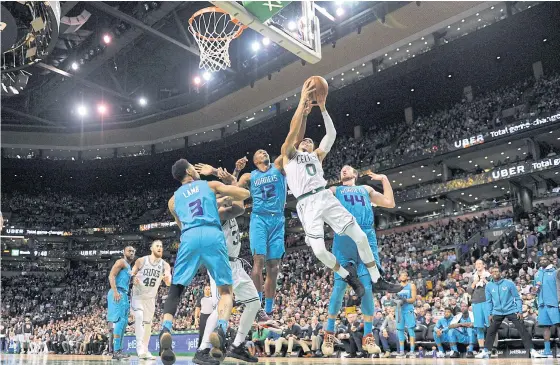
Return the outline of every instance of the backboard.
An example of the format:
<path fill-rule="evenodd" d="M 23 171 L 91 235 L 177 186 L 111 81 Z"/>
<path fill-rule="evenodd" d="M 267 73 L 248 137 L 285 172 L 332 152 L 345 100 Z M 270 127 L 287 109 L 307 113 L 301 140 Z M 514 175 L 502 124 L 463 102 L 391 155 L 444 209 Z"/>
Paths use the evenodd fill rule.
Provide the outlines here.
<path fill-rule="evenodd" d="M 321 59 L 321 45 L 320 26 L 313 1 L 245 1 L 241 3 L 234 1 L 211 1 L 214 5 L 224 10 L 243 24 L 251 28 L 285 49 L 310 63 L 318 63 Z"/>

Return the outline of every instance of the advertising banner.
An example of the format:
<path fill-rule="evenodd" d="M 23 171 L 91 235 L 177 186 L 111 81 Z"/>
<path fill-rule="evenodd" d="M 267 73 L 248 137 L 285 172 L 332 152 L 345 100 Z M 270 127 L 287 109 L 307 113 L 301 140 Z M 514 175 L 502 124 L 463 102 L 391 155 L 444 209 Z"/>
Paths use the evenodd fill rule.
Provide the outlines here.
<path fill-rule="evenodd" d="M 176 354 L 180 354 L 195 353 L 198 346 L 198 333 L 187 333 L 183 334 L 173 334 L 173 348 Z M 129 353 L 136 353 L 136 337 L 134 336 L 125 335 L 123 342 L 123 351 Z M 159 346 L 158 335 L 152 335 L 149 341 L 148 349 L 152 353 L 159 353 Z"/>

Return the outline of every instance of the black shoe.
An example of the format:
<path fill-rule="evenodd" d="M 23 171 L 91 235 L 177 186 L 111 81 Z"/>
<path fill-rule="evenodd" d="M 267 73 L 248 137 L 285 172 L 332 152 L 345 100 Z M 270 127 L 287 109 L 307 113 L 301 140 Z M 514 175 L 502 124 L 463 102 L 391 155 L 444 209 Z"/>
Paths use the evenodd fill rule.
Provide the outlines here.
<path fill-rule="evenodd" d="M 228 357 L 232 357 L 243 361 L 255 363 L 259 361 L 258 358 L 250 354 L 247 349 L 245 345 L 246 344 L 239 344 L 241 345 L 237 346 L 232 345 L 227 355 Z"/>
<path fill-rule="evenodd" d="M 221 327 L 217 327 L 210 335 L 210 342 L 213 347 L 210 352 L 211 356 L 220 361 L 222 361 L 225 357 L 227 350 L 226 335 Z"/>
<path fill-rule="evenodd" d="M 382 293 L 386 292 L 393 293 L 397 293 L 401 291 L 403 287 L 399 284 L 396 284 L 388 282 L 382 278 L 380 278 L 377 282 L 372 284 L 373 292 L 376 293 Z"/>
<path fill-rule="evenodd" d="M 498 358 L 498 353 L 497 349 L 493 349 L 492 348 L 490 357 L 493 358 Z"/>
<path fill-rule="evenodd" d="M 474 358 L 474 353 L 472 351 L 468 351 L 466 354 L 466 358 Z"/>
<path fill-rule="evenodd" d="M 113 354 L 112 360 L 120 360 L 127 359 L 127 358 L 126 354 L 123 354 L 121 350 L 117 351 Z"/>
<path fill-rule="evenodd" d="M 363 285 L 359 279 L 357 275 L 356 267 L 352 264 L 350 264 L 344 267 L 349 273 L 347 277 L 343 279 L 354 291 L 356 295 L 360 298 L 365 294 L 365 289 Z"/>
<path fill-rule="evenodd" d="M 194 357 L 192 361 L 196 364 L 205 365 L 219 365 L 220 363 L 219 361 L 210 356 L 210 349 L 203 349 L 205 350 L 198 351 L 196 352 Z"/>
<path fill-rule="evenodd" d="M 322 358 L 324 356 L 322 352 L 319 350 L 317 350 L 314 355 L 314 357 L 318 358 Z"/>
<path fill-rule="evenodd" d="M 343 358 L 350 358 L 348 359 L 352 358 L 356 358 L 359 357 L 355 354 L 349 354 Z"/>
<path fill-rule="evenodd" d="M 450 358 L 459 358 L 461 357 L 459 352 L 457 351 L 452 351 L 451 355 L 450 353 Z"/>
<path fill-rule="evenodd" d="M 172 349 L 172 337 L 169 331 L 162 331 L 159 341 L 160 343 L 160 354 L 161 360 L 164 365 L 171 365 L 175 363 L 176 359 L 175 355 Z"/>

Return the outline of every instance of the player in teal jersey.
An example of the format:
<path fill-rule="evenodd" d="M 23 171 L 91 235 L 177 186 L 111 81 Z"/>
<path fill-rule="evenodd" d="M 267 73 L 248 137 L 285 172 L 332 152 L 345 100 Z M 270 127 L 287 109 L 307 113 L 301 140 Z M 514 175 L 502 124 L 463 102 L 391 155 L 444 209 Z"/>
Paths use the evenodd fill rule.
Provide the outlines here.
<path fill-rule="evenodd" d="M 282 156 L 277 157 L 271 164 L 271 158 L 267 151 L 260 149 L 253 156 L 253 162 L 256 167 L 252 172 L 243 174 L 239 179 L 238 186 L 250 189 L 253 202 L 249 231 L 250 246 L 253 257 L 253 264 L 251 276 L 262 300 L 263 294 L 263 269 L 266 265 L 266 279 L 264 283 L 264 296 L 265 306 L 264 313 L 259 311 L 257 318 L 260 325 L 266 327 L 274 324 L 267 316 L 272 313 L 281 258 L 285 255 L 284 237 L 285 233 L 285 222 L 284 213 L 286 201 L 287 188 Z M 307 117 L 311 110 L 311 103 L 302 110 L 302 123 L 296 139 L 296 145 L 302 140 L 305 134 Z M 246 165 L 247 157 L 238 160 L 233 174 L 236 178 Z"/>
<path fill-rule="evenodd" d="M 358 177 L 357 170 L 347 165 L 341 169 L 341 176 L 342 186 L 332 187 L 330 189 L 341 203 L 356 220 L 368 238 L 369 243 L 380 272 L 382 272 L 378 249 L 377 240 L 374 228 L 374 213 L 372 205 L 390 208 L 395 206 L 393 193 L 390 183 L 385 175 L 369 174 L 370 179 L 383 182 L 383 194 L 377 192 L 371 187 L 367 185 L 356 186 L 356 181 Z M 362 341 L 363 349 L 371 353 L 377 352 L 379 349 L 375 345 L 373 334 L 373 316 L 374 312 L 373 297 L 372 292 L 388 291 L 395 293 L 401 290 L 401 285 L 387 283 L 382 277 L 373 286 L 367 269 L 361 260 L 355 242 L 348 236 L 335 234 L 332 251 L 339 263 L 349 271 L 356 272 L 365 289 L 365 293 L 361 300 L 361 309 L 364 316 L 364 335 Z M 322 350 L 324 354 L 329 355 L 334 351 L 334 330 L 335 320 L 341 307 L 347 284 L 335 271 L 335 282 L 331 295 L 329 307 L 325 341 Z"/>
<path fill-rule="evenodd" d="M 218 304 L 218 325 L 209 337 L 213 348 L 212 356 L 222 359 L 226 352 L 226 334 L 233 305 L 232 294 L 232 271 L 230 266 L 227 248 L 218 210 L 216 194 L 230 197 L 237 201 L 243 201 L 250 196 L 249 191 L 232 185 L 225 185 L 218 181 L 202 181 L 194 167 L 186 159 L 180 159 L 172 166 L 172 176 L 182 183 L 167 204 L 181 232 L 181 241 L 175 262 L 172 283 L 164 307 L 164 313 L 160 338 L 160 351 L 161 359 L 164 365 L 169 365 L 174 363 L 176 359 L 172 347 L 172 339 L 171 332 L 173 318 L 177 310 L 181 295 L 186 286 L 190 284 L 201 265 L 205 266 L 216 283 L 220 296 Z"/>
<path fill-rule="evenodd" d="M 128 316 L 130 308 L 130 304 L 128 296 L 131 274 L 131 265 L 134 260 L 135 254 L 135 249 L 128 245 L 124 250 L 124 257 L 116 261 L 111 270 L 109 275 L 110 289 L 107 296 L 107 321 L 113 324 L 112 332 L 113 340 L 113 350 L 114 352 L 113 359 L 118 360 L 129 357 L 122 353 L 122 342 L 128 321 Z"/>

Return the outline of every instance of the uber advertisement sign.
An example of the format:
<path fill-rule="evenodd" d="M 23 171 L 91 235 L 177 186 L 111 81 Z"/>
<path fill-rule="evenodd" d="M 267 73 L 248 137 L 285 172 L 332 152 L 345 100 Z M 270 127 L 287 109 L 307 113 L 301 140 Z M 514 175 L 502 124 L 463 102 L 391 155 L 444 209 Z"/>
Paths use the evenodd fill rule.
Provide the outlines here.
<path fill-rule="evenodd" d="M 434 184 L 404 191 L 399 191 L 394 194 L 397 201 L 407 201 L 440 194 L 452 191 L 489 183 L 500 180 L 512 178 L 517 176 L 560 167 L 560 158 L 556 157 L 554 158 L 547 158 L 534 162 L 521 162 L 508 167 L 498 168 L 479 174 L 470 176 L 465 178 L 452 180 L 444 183 Z"/>
<path fill-rule="evenodd" d="M 542 118 L 538 118 L 529 122 L 518 122 L 502 128 L 473 136 L 455 141 L 453 145 L 456 149 L 468 148 L 488 141 L 493 139 L 502 137 L 522 131 L 538 127 L 550 123 L 554 123 L 560 121 L 560 113 Z"/>

